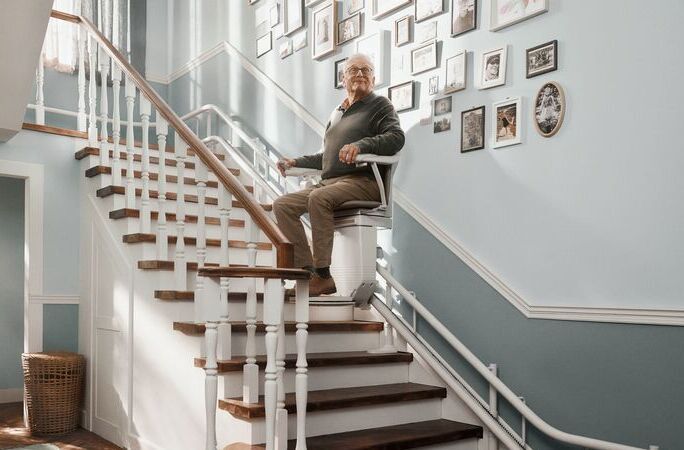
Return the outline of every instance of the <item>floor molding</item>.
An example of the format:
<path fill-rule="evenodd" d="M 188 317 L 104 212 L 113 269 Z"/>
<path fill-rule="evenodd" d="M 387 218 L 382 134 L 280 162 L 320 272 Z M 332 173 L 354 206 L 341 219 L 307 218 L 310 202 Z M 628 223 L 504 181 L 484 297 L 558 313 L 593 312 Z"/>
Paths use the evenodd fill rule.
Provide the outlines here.
<path fill-rule="evenodd" d="M 7 403 L 23 402 L 23 396 L 24 392 L 23 388 L 14 388 L 10 389 L 0 389 L 0 404 Z"/>

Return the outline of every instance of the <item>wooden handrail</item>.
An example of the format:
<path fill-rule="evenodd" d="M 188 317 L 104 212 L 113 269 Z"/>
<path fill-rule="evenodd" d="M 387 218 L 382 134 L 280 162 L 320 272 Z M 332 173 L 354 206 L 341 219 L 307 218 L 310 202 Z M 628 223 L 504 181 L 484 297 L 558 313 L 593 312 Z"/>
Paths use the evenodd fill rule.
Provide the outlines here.
<path fill-rule="evenodd" d="M 273 221 L 240 182 L 220 161 L 195 134 L 173 111 L 140 74 L 99 30 L 94 24 L 84 17 L 53 10 L 51 16 L 57 19 L 78 23 L 85 27 L 111 58 L 117 61 L 124 74 L 131 78 L 157 110 L 176 131 L 183 141 L 189 145 L 204 164 L 208 167 L 243 206 L 257 225 L 266 235 L 277 249 L 277 266 L 285 268 L 293 267 L 293 246 Z"/>

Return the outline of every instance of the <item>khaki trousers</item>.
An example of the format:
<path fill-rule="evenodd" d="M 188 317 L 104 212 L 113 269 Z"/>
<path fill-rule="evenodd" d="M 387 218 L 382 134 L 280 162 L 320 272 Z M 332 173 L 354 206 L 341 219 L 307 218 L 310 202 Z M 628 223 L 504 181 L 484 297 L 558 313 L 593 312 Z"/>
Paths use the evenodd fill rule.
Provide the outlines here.
<path fill-rule="evenodd" d="M 294 263 L 296 267 L 309 267 L 321 268 L 330 266 L 333 246 L 334 226 L 334 210 L 343 203 L 353 200 L 380 201 L 380 194 L 376 180 L 360 175 L 350 175 L 323 180 L 317 185 L 297 192 L 284 195 L 275 200 L 273 208 L 278 225 L 285 235 L 294 244 Z M 312 231 L 313 258 L 300 217 L 307 212 L 309 213 Z"/>

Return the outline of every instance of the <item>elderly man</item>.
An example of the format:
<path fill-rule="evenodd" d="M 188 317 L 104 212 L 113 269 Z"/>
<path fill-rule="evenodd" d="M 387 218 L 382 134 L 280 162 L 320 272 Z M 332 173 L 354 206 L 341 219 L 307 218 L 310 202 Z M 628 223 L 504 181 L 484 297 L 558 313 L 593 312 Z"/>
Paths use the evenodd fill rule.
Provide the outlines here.
<path fill-rule="evenodd" d="M 330 273 L 330 268 L 334 230 L 334 209 L 343 203 L 354 200 L 379 201 L 380 197 L 379 189 L 370 167 L 356 167 L 355 162 L 358 154 L 395 155 L 404 145 L 404 136 L 396 112 L 388 99 L 372 93 L 375 81 L 373 63 L 366 55 L 356 54 L 346 60 L 343 81 L 347 94 L 343 102 L 333 111 L 324 136 L 322 153 L 278 161 L 278 168 L 284 176 L 286 169 L 294 167 L 322 169 L 321 182 L 315 186 L 277 198 L 273 205 L 278 225 L 294 246 L 294 265 L 313 271 L 314 275 L 309 286 L 311 297 L 336 293 L 335 283 Z M 312 229 L 313 256 L 308 244 L 300 217 L 308 211 Z"/>

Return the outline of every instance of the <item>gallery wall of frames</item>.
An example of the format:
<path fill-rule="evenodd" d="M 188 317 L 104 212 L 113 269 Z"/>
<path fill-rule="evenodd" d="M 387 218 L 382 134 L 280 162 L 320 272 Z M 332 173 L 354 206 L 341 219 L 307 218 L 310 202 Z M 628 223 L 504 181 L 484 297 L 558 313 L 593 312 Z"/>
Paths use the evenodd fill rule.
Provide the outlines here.
<path fill-rule="evenodd" d="M 562 86 L 551 79 L 558 66 L 559 42 L 548 38 L 529 48 L 516 48 L 501 39 L 501 44 L 493 48 L 466 48 L 465 43 L 478 41 L 466 38 L 474 33 L 494 33 L 514 27 L 531 27 L 549 11 L 551 0 L 245 0 L 254 8 L 256 33 L 256 58 L 266 55 L 276 47 L 283 62 L 291 55 L 308 47 L 313 61 L 330 65 L 330 88 L 343 89 L 342 77 L 346 58 L 343 54 L 362 53 L 370 56 L 375 66 L 376 91 L 390 98 L 399 114 L 418 110 L 421 126 L 431 126 L 433 133 L 451 133 L 455 135 L 454 144 L 461 154 L 489 148 L 495 149 L 523 143 L 524 129 L 530 119 L 534 130 L 547 139 L 553 136 L 561 129 L 566 109 L 566 96 Z M 492 101 L 492 95 L 482 95 L 482 103 L 464 107 L 458 96 L 467 90 L 484 91 L 507 85 L 509 54 L 524 59 L 523 71 L 526 79 L 540 77 L 536 94 L 529 102 L 521 95 L 511 95 Z M 463 47 L 447 51 L 443 40 L 463 41 Z M 447 20 L 449 27 L 441 26 Z"/>

